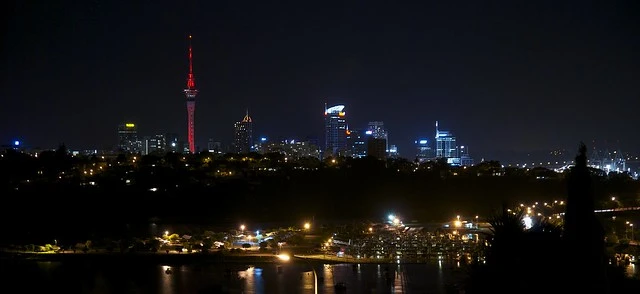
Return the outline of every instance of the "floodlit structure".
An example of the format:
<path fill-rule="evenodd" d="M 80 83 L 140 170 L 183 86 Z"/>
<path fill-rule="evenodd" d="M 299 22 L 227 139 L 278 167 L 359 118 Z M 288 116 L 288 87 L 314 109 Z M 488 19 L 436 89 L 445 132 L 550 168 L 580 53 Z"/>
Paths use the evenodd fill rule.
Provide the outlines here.
<path fill-rule="evenodd" d="M 187 101 L 188 139 L 189 153 L 195 153 L 195 132 L 194 128 L 195 99 L 198 91 L 195 87 L 195 80 L 193 72 L 192 53 L 192 49 L 191 40 L 193 36 L 189 35 L 189 48 L 188 52 L 189 64 L 189 71 L 187 81 L 187 88 L 183 90 Z"/>

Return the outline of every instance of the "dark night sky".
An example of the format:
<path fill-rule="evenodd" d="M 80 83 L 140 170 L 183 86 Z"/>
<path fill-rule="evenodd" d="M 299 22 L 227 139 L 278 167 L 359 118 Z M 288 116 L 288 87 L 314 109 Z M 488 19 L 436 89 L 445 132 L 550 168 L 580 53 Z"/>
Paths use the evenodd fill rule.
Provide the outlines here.
<path fill-rule="evenodd" d="M 0 142 L 5 144 L 18 137 L 30 146 L 52 148 L 63 142 L 73 149 L 106 148 L 116 144 L 116 125 L 126 121 L 136 122 L 142 135 L 167 131 L 186 136 L 186 108 L 183 93 L 187 71 L 187 34 L 193 34 L 196 86 L 200 91 L 196 106 L 196 144 L 204 148 L 209 137 L 230 143 L 233 122 L 242 118 L 246 107 L 251 111 L 256 136 L 322 138 L 324 102 L 345 104 L 351 128 L 363 127 L 368 121 L 383 120 L 390 132 L 390 143 L 399 145 L 401 154 L 410 158 L 414 153 L 412 143 L 417 137 L 433 136 L 435 120 L 456 134 L 460 143 L 470 146 L 473 157 L 500 158 L 503 151 L 527 151 L 576 146 L 579 141 L 617 142 L 624 151 L 637 152 L 640 142 L 638 134 L 640 89 L 640 10 L 637 1 L 337 1 L 105 1 L 14 1 L 8 8 L 2 43 L 0 129 Z"/>

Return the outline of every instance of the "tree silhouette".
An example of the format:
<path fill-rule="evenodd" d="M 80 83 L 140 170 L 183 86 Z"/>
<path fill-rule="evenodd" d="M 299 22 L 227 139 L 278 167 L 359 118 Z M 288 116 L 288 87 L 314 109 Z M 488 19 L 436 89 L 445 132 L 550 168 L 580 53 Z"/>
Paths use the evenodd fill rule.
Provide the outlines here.
<path fill-rule="evenodd" d="M 580 143 L 579 152 L 575 159 L 575 165 L 571 170 L 567 180 L 568 190 L 567 205 L 564 223 L 564 236 L 568 260 L 572 272 L 567 274 L 567 278 L 577 292 L 603 293 L 607 291 L 605 269 L 605 257 L 604 230 L 595 214 L 594 195 L 592 185 L 592 176 L 587 164 L 587 148 L 584 143 Z"/>

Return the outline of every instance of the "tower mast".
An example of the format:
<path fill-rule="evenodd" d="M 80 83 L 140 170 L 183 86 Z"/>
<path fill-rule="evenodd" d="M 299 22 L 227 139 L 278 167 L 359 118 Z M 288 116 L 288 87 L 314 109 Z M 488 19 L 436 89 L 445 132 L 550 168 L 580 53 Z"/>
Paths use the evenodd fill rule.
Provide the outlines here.
<path fill-rule="evenodd" d="M 193 72 L 192 53 L 192 46 L 191 42 L 193 36 L 189 35 L 189 47 L 188 51 L 189 65 L 189 71 L 187 81 L 187 87 L 183 90 L 187 101 L 187 109 L 188 131 L 188 135 L 189 153 L 195 153 L 195 138 L 194 125 L 195 99 L 198 91 L 195 87 L 195 80 Z"/>

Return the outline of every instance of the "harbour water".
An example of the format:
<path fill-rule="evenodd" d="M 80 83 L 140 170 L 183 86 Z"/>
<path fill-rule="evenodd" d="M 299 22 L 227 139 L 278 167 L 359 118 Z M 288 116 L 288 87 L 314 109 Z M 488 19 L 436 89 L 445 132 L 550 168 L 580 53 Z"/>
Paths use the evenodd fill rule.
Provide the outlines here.
<path fill-rule="evenodd" d="M 438 263 L 420 264 L 312 264 L 302 263 L 280 264 L 269 263 L 252 265 L 224 264 L 191 265 L 115 264 L 68 263 L 46 261 L 30 262 L 2 264 L 3 288 L 8 289 L 16 289 L 18 293 L 157 293 L 161 294 L 210 293 L 314 293 L 316 277 L 318 286 L 318 293 L 336 293 L 335 285 L 339 283 L 346 286 L 346 293 L 447 293 L 465 274 L 453 264 Z"/>
<path fill-rule="evenodd" d="M 253 264 L 219 263 L 176 265 L 162 265 L 150 263 L 132 263 L 58 262 L 54 261 L 2 260 L 0 268 L 4 289 L 13 289 L 9 293 L 76 293 L 80 294 L 135 293 L 181 294 L 230 293 L 283 293 L 315 293 L 316 281 L 317 277 L 317 293 L 336 293 L 335 284 L 343 284 L 347 287 L 345 293 L 416 293 L 433 294 L 458 293 L 455 289 L 466 277 L 465 271 L 455 263 L 439 262 L 416 264 L 329 264 L 300 262 L 294 263 L 263 263 Z M 640 279 L 640 272 L 636 266 L 631 264 L 626 267 L 626 276 Z"/>

